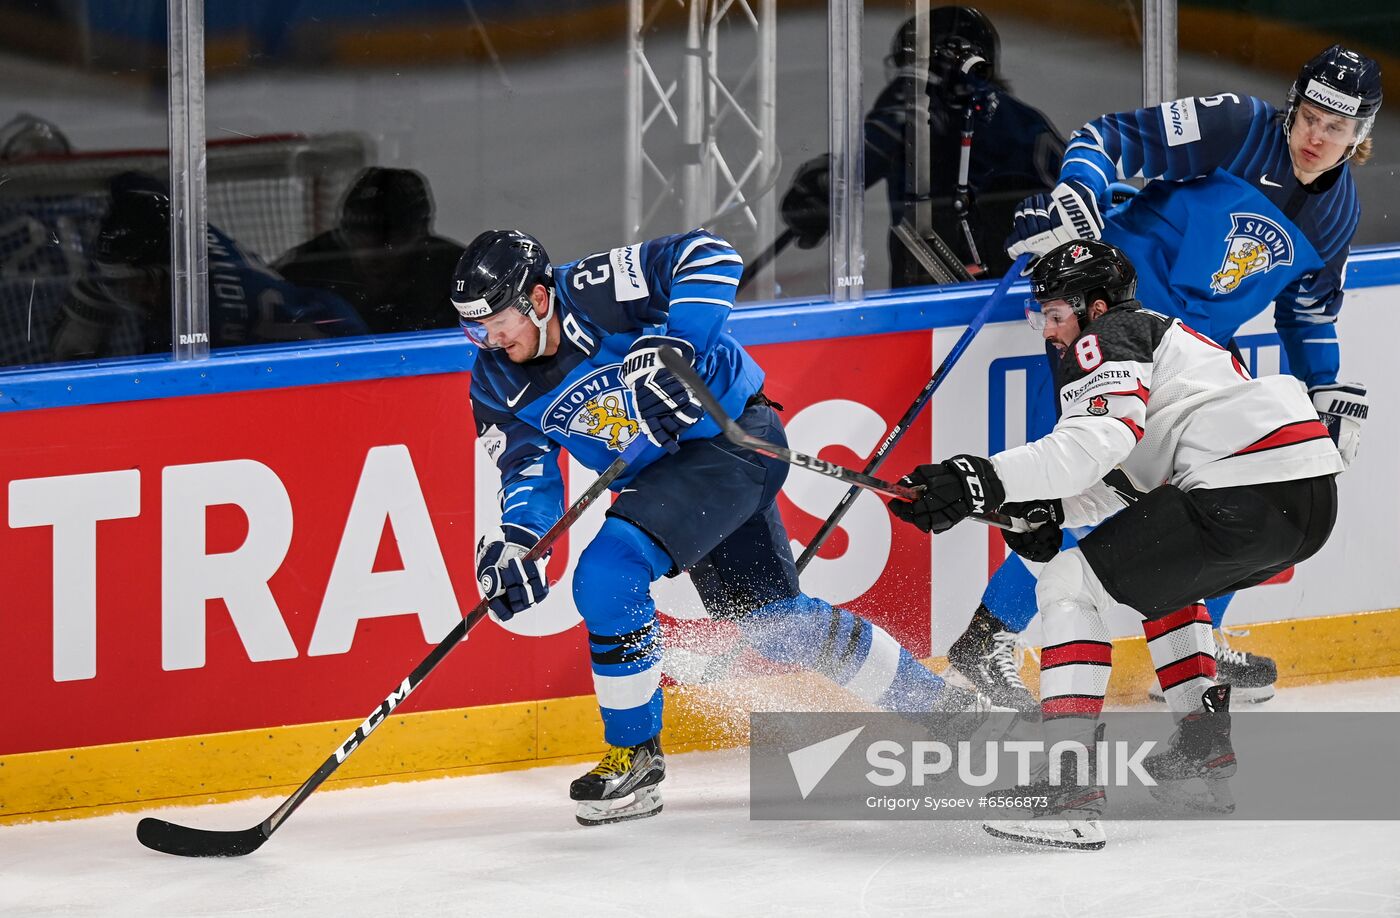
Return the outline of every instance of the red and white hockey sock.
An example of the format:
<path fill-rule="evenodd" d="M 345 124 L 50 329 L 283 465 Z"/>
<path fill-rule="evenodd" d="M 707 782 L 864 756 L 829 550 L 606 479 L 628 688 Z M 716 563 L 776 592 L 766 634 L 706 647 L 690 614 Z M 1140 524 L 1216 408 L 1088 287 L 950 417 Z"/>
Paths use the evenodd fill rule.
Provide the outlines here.
<path fill-rule="evenodd" d="M 1176 714 L 1186 714 L 1200 708 L 1203 691 L 1215 684 L 1216 672 L 1215 645 L 1210 617 L 1203 603 L 1196 603 L 1156 619 L 1144 621 L 1143 627 L 1156 674 L 1170 709 Z"/>
<path fill-rule="evenodd" d="M 1042 714 L 1048 740 L 1052 743 L 1071 738 L 1089 745 L 1104 702 L 1111 668 L 1112 648 L 1111 635 L 1101 612 L 1112 603 L 1094 571 L 1077 547 L 1062 552 L 1044 566 L 1037 581 L 1036 594 L 1046 641 L 1040 657 Z"/>
<path fill-rule="evenodd" d="M 1071 601 L 1058 601 L 1041 610 L 1046 643 L 1040 656 L 1042 712 L 1048 741 L 1052 744 L 1061 740 L 1074 739 L 1089 744 L 1103 706 L 1111 670 L 1112 649 L 1111 636 L 1102 616 L 1093 608 Z"/>

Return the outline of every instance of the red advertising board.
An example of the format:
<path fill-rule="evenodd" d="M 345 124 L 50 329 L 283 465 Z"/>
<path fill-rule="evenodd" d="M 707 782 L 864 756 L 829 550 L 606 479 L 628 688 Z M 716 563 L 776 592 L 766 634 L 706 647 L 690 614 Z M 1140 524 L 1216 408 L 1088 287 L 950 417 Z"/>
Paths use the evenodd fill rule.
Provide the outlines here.
<path fill-rule="evenodd" d="M 6 484 L 0 574 L 7 586 L 0 627 L 7 665 L 0 669 L 0 687 L 16 704 L 0 734 L 1 754 L 359 717 L 397 683 L 478 596 L 473 576 L 478 478 L 495 470 L 478 470 L 464 374 L 444 374 L 7 413 L 0 465 Z M 932 372 L 930 331 L 864 338 L 768 345 L 753 350 L 770 375 L 769 394 L 784 405 L 795 447 L 858 467 Z M 834 584 L 832 597 L 880 622 L 919 654 L 929 650 L 929 540 L 908 527 L 896 527 L 869 494 L 849 527 L 835 534 L 812 569 L 813 582 Z M 585 694 L 592 690 L 581 626 L 529 638 L 488 623 L 475 630 L 404 707 L 436 709 Z M 795 469 L 781 501 L 794 539 L 807 540 L 839 496 L 814 493 L 811 473 Z M 891 476 L 929 458 L 930 420 L 924 416 L 893 453 L 884 471 Z M 564 543 L 550 564 L 553 577 L 562 576 L 576 547 Z"/>

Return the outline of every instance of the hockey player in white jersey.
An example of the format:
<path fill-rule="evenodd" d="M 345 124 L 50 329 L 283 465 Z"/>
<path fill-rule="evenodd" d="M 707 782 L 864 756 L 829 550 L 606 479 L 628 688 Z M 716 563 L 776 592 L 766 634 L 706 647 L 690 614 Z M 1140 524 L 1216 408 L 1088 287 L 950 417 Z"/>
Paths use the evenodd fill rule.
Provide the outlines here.
<path fill-rule="evenodd" d="M 1336 514 L 1336 476 L 1344 466 L 1301 381 L 1284 375 L 1253 379 L 1229 352 L 1179 320 L 1144 308 L 1135 298 L 1136 272 L 1119 248 L 1085 239 L 1060 245 L 1034 264 L 1028 319 L 1060 353 L 1055 383 L 1063 414 L 1047 436 L 988 458 L 964 455 L 913 470 L 904 481 L 924 489 L 917 501 L 891 501 L 892 513 L 925 531 L 943 533 L 971 513 L 993 509 L 1042 524 L 1027 534 L 1005 533 L 1013 550 L 1037 549 L 1050 556 L 1035 589 L 1046 640 L 1040 659 L 1043 719 L 1049 743 L 1069 740 L 1092 744 L 1108 683 L 1113 645 L 1104 615 L 1114 601 L 1143 615 L 1149 650 L 1172 711 L 1182 716 L 1168 750 L 1146 759 L 1147 769 L 1169 795 L 1187 779 L 1201 778 L 1218 793 L 1188 802 L 1207 809 L 1229 809 L 1224 782 L 1236 767 L 1229 739 L 1229 685 L 1217 685 L 1214 641 L 1203 599 L 1256 584 L 1318 552 L 1331 532 Z M 1101 787 L 1053 788 L 1050 810 L 1027 822 L 987 823 L 988 832 L 1029 843 L 1074 848 L 1103 847 Z M 1143 497 L 1130 504 L 1101 478 L 1119 466 Z M 1101 523 L 1075 547 L 1060 551 L 1060 527 Z"/>
<path fill-rule="evenodd" d="M 1271 308 L 1291 373 L 1304 382 L 1348 465 L 1355 456 L 1369 410 L 1365 385 L 1342 381 L 1338 325 L 1346 263 L 1360 213 L 1352 168 L 1370 155 L 1370 134 L 1382 101 L 1381 71 L 1375 60 L 1337 45 L 1320 52 L 1300 69 L 1282 112 L 1262 99 L 1229 93 L 1171 101 L 1155 107 L 1102 115 L 1075 132 L 1068 146 L 1055 190 L 1023 201 L 1007 244 L 1009 254 L 1040 253 L 1079 237 L 1102 238 L 1122 249 L 1139 272 L 1142 301 L 1226 347 L 1243 323 Z M 950 650 L 950 663 L 970 682 L 1001 703 L 1032 701 L 1009 662 L 1015 637 L 1034 616 L 1034 580 L 1020 558 L 1012 556 L 995 573 L 968 628 Z M 1265 701 L 1273 695 L 1277 671 L 1273 661 L 1221 645 L 1217 649 L 1222 672 L 1232 683 L 1236 701 Z M 1134 176 L 1150 179 L 1144 191 L 1110 211 L 1109 183 Z M 1056 419 L 1048 398 L 1032 400 L 1028 440 L 1049 431 Z M 1226 595 L 1209 603 L 1212 620 L 1218 627 L 1230 598 Z"/>

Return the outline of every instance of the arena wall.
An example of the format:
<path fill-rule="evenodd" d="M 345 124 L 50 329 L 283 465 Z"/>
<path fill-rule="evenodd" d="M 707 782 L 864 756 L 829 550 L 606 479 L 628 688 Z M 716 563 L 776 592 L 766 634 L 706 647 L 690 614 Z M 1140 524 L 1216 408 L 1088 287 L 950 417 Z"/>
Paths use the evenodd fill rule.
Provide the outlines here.
<path fill-rule="evenodd" d="M 477 532 L 494 522 L 496 475 L 474 442 L 467 395 L 472 352 L 458 333 L 445 332 L 336 344 L 250 350 L 187 365 L 148 359 L 7 374 L 0 381 L 0 473 L 5 481 L 0 573 L 7 587 L 0 628 L 6 658 L 0 688 L 12 702 L 0 734 L 0 821 L 92 814 L 108 810 L 289 791 L 477 601 L 473 556 Z M 1400 293 L 1400 248 L 1355 255 L 1341 330 L 1346 376 L 1368 383 L 1374 406 L 1358 465 L 1342 477 L 1339 527 L 1325 551 L 1306 565 L 1237 599 L 1231 620 L 1252 630 L 1242 645 L 1278 656 L 1285 682 L 1400 672 L 1400 564 L 1400 486 L 1394 474 L 1400 422 L 1386 394 L 1400 391 L 1400 368 L 1391 357 L 1393 302 Z M 442 775 L 588 756 L 601 746 L 581 628 L 567 589 L 557 588 L 542 606 L 504 626 L 483 623 L 337 776 L 334 785 Z M 858 467 L 930 375 L 991 289 L 988 284 L 878 298 L 856 304 L 788 303 L 736 312 L 731 327 L 766 367 L 795 448 Z M 895 523 L 874 497 L 866 495 L 805 575 L 805 588 L 871 616 L 922 655 L 937 657 L 963 628 L 1004 549 L 994 531 L 968 524 L 934 541 Z M 987 452 L 1023 441 L 1027 381 L 1044 359 L 1039 340 L 1019 319 L 1024 289 L 1014 289 L 886 465 L 889 474 L 956 452 Z M 677 749 L 742 741 L 747 705 L 842 706 L 852 702 L 807 680 L 772 675 L 739 688 L 672 689 L 669 743 Z M 799 549 L 844 491 L 838 483 L 795 469 L 780 500 Z M 1123 645 L 1114 689 L 1125 698 L 1143 690 L 1149 674 L 1135 616 L 1120 608 L 1111 622 Z M 1281 351 L 1267 319 L 1245 328 L 1241 345 L 1257 373 L 1278 372 Z M 550 576 L 567 582 L 573 560 L 603 517 L 595 506 L 555 551 Z M 658 589 L 660 606 L 680 620 L 701 614 L 693 592 L 682 577 Z M 585 488 L 593 473 L 567 462 L 570 497 Z"/>

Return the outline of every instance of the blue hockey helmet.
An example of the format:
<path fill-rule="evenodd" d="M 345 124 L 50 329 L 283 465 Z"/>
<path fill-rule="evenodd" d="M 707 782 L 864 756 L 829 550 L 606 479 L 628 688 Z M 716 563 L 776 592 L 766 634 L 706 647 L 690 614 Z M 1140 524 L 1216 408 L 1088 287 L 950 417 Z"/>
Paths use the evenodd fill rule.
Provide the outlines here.
<path fill-rule="evenodd" d="M 1349 158 L 1370 133 L 1383 96 L 1380 67 L 1374 59 L 1336 44 L 1321 52 L 1304 65 L 1289 92 L 1285 127 L 1291 130 L 1299 105 L 1306 101 L 1330 113 L 1350 119 L 1357 123 L 1355 133 L 1344 159 Z"/>
<path fill-rule="evenodd" d="M 489 348 L 488 335 L 482 321 L 512 307 L 530 320 L 541 330 L 539 349 L 536 356 L 541 356 L 546 346 L 546 328 L 554 312 L 552 267 L 544 247 L 535 237 L 517 230 L 492 230 L 480 234 L 467 247 L 454 270 L 451 302 L 458 312 L 461 324 L 469 339 L 479 346 Z M 549 289 L 549 309 L 543 318 L 535 314 L 530 294 L 537 283 Z"/>

